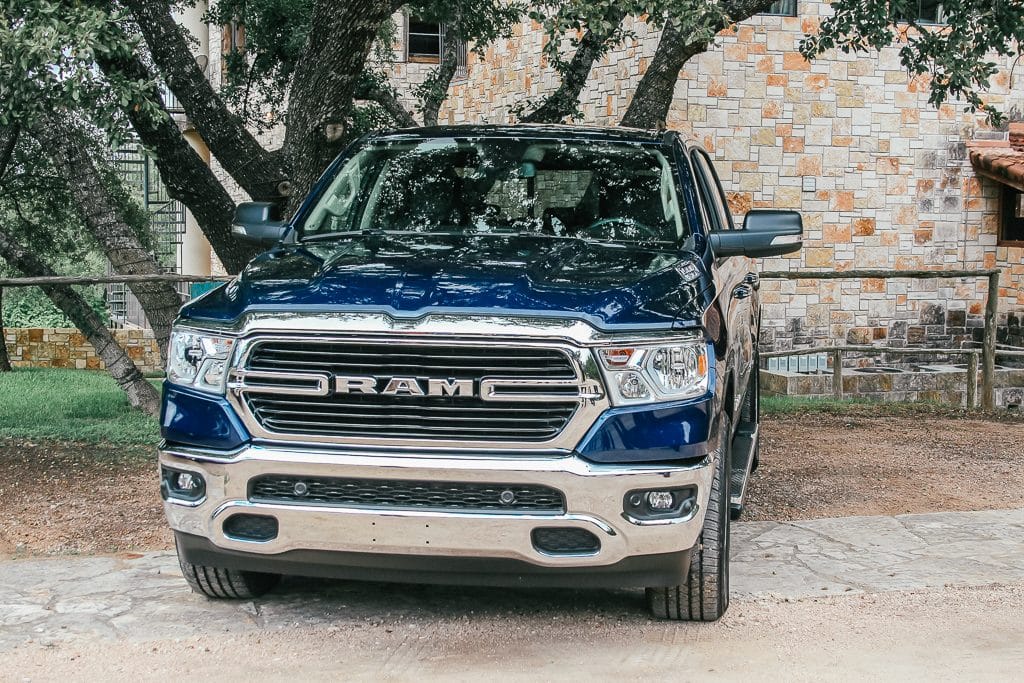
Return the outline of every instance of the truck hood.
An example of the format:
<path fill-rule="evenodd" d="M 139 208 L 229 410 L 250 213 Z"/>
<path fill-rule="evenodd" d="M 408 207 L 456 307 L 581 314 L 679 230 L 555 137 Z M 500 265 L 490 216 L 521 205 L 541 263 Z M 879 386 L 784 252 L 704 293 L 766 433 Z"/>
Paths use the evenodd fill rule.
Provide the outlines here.
<path fill-rule="evenodd" d="M 287 311 L 378 310 L 399 317 L 416 317 L 439 311 L 475 314 L 546 315 L 584 319 L 598 329 L 622 327 L 696 327 L 712 298 L 704 285 L 711 282 L 701 261 L 691 253 L 541 236 L 401 234 L 350 235 L 331 241 L 281 246 L 256 258 L 236 279 L 183 307 L 182 320 L 234 322 L 250 311 Z"/>

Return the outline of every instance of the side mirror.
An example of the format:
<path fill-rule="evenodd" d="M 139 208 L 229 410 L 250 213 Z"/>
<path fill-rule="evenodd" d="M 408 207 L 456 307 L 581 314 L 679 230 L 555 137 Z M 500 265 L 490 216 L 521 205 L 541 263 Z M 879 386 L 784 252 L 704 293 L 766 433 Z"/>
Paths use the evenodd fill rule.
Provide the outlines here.
<path fill-rule="evenodd" d="M 280 209 L 278 205 L 268 202 L 244 202 L 237 206 L 231 228 L 232 234 L 237 238 L 241 240 L 267 246 L 275 244 L 285 237 L 288 230 L 287 222 L 280 218 Z"/>
<path fill-rule="evenodd" d="M 741 230 L 723 231 L 711 233 L 710 240 L 713 252 L 719 258 L 734 256 L 760 257 L 777 256 L 801 250 L 803 229 L 801 215 L 794 211 L 768 210 L 753 210 L 747 213 Z"/>

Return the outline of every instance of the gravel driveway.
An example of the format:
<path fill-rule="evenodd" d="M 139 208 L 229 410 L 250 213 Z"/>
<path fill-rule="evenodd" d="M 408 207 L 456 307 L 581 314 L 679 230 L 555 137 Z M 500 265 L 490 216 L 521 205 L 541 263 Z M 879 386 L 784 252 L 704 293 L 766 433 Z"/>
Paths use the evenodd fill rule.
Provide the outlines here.
<path fill-rule="evenodd" d="M 828 519 L 786 523 L 754 522 L 736 524 L 734 542 L 734 604 L 718 624 L 693 625 L 649 621 L 639 591 L 500 590 L 289 580 L 274 594 L 256 602 L 218 603 L 188 593 L 168 552 L 109 557 L 18 560 L 0 562 L 0 680 L 151 680 L 199 676 L 222 680 L 337 680 L 341 678 L 423 680 L 624 678 L 784 680 L 960 679 L 1014 680 L 1024 666 L 1024 513 L 1020 510 Z"/>

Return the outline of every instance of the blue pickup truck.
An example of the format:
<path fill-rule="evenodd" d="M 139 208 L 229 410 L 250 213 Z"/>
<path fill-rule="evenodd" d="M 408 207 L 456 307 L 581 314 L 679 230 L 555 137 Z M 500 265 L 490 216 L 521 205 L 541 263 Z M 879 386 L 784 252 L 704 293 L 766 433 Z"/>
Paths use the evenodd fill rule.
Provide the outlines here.
<path fill-rule="evenodd" d="M 162 409 L 161 490 L 184 576 L 195 591 L 215 598 L 251 598 L 271 589 L 282 575 L 462 584 L 644 587 L 651 612 L 661 618 L 712 621 L 724 614 L 729 600 L 729 524 L 742 511 L 746 483 L 758 459 L 758 276 L 749 258 L 799 250 L 803 224 L 795 212 L 754 210 L 735 226 L 709 154 L 673 132 L 551 126 L 464 126 L 383 132 L 358 140 L 334 162 L 290 221 L 277 220 L 271 203 L 241 204 L 233 229 L 239 237 L 269 246 L 235 280 L 185 305 L 172 335 Z"/>

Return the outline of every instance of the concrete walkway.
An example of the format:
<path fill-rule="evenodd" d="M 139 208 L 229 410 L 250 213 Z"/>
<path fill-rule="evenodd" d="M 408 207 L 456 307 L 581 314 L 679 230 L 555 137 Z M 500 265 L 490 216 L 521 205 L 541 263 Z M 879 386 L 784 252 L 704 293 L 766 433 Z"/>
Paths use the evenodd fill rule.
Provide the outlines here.
<path fill-rule="evenodd" d="M 214 602 L 192 594 L 182 580 L 173 552 L 121 556 L 13 560 L 0 563 L 0 654 L 27 643 L 46 646 L 81 638 L 148 640 L 189 637 L 228 632 L 279 631 L 294 626 L 317 626 L 383 619 L 465 618 L 469 615 L 495 616 L 507 612 L 573 612 L 582 604 L 592 613 L 642 619 L 643 608 L 638 591 L 568 591 L 402 586 L 290 579 L 268 597 L 254 602 Z M 787 523 L 755 522 L 734 524 L 732 577 L 734 604 L 789 601 L 826 596 L 938 588 L 1024 583 L 1024 508 L 1019 510 L 829 519 Z"/>

